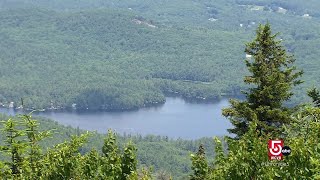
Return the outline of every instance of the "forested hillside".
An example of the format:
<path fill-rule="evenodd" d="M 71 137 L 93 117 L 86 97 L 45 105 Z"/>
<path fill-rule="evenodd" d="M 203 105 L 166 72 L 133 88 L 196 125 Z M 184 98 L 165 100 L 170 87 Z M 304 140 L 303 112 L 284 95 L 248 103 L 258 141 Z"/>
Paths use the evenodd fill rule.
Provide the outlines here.
<path fill-rule="evenodd" d="M 235 99 L 230 99 L 230 106 L 222 110 L 223 115 L 228 118 L 233 125 L 233 129 L 227 130 L 236 136 L 225 136 L 225 142 L 215 136 L 214 144 L 210 144 L 210 139 L 204 138 L 196 141 L 172 140 L 167 137 L 153 136 L 138 136 L 126 135 L 119 137 L 111 130 L 105 135 L 64 127 L 49 120 L 35 120 L 27 114 L 14 117 L 0 116 L 0 122 L 2 126 L 0 130 L 0 177 L 7 179 L 98 179 L 129 180 L 170 179 L 175 178 L 196 180 L 227 179 L 274 179 L 283 178 L 320 179 L 320 126 L 319 122 L 320 114 L 320 92 L 316 87 L 304 92 L 312 99 L 312 103 L 305 102 L 299 105 L 291 107 L 285 103 L 293 97 L 292 88 L 300 86 L 303 73 L 296 65 L 292 56 L 288 55 L 289 46 L 285 47 L 279 35 L 273 33 L 270 23 L 258 25 L 255 38 L 244 46 L 248 59 L 244 61 L 248 73 L 243 78 L 243 82 L 250 87 L 241 92 L 246 96 L 243 100 Z M 88 103 L 100 102 L 96 109 L 116 109 L 122 106 L 104 104 L 113 100 L 104 99 L 105 94 L 95 89 L 86 93 L 89 98 L 81 97 L 83 108 L 91 108 Z M 153 22 L 135 18 L 133 23 L 151 28 L 156 28 Z M 209 82 L 193 80 L 202 85 L 213 85 Z M 61 14 L 53 11 L 48 18 L 57 16 Z M 164 78 L 148 77 L 151 82 Z M 198 145 L 197 153 L 189 155 L 190 160 L 186 159 L 191 151 L 195 152 Z M 255 6 L 254 12 L 261 7 Z M 70 37 L 75 30 L 70 30 Z M 41 19 L 33 23 L 41 23 Z M 72 24 L 78 24 L 73 19 Z M 192 80 L 183 80 L 188 82 Z"/>
<path fill-rule="evenodd" d="M 169 139 L 171 138 L 152 135 L 147 136 L 118 134 L 116 137 L 118 145 L 122 151 L 122 147 L 130 140 L 136 145 L 137 150 L 137 164 L 140 169 L 145 167 L 152 168 L 152 174 L 155 176 L 164 176 L 168 177 L 171 176 L 175 179 L 183 179 L 187 178 L 191 171 L 191 162 L 189 157 L 190 153 L 196 151 L 199 145 L 203 144 L 208 151 L 207 155 L 213 157 L 214 150 L 212 138 L 204 138 L 197 140 Z M 57 123 L 51 120 L 39 117 L 35 117 L 30 119 L 36 119 L 39 124 L 38 132 L 43 132 L 51 130 L 51 135 L 39 142 L 40 145 L 44 153 L 48 148 L 52 148 L 56 145 L 66 141 L 70 141 L 72 136 L 78 136 L 87 132 L 83 130 L 64 126 Z M 100 134 L 95 132 L 91 132 L 87 140 L 80 149 L 81 154 L 89 153 L 92 149 L 96 149 L 101 154 L 104 141 L 103 140 L 106 136 L 106 134 Z M 0 120 L 2 123 L 0 127 L 3 130 L 4 126 L 3 122 L 11 117 L 1 114 L 0 115 Z M 0 147 L 3 146 L 5 141 L 4 132 L 0 132 Z M 22 119 L 18 116 L 11 118 L 15 121 Z M 5 157 L 5 153 L 0 154 L 0 161 Z"/>
<path fill-rule="evenodd" d="M 232 70 L 231 61 L 212 61 L 210 53 L 218 52 L 232 45 L 233 33 L 227 33 L 228 37 L 225 41 L 220 36 L 221 32 L 213 30 L 205 35 L 199 30 L 180 30 L 163 27 L 155 28 L 136 23 L 139 18 L 130 13 L 108 9 L 94 11 L 71 13 L 58 13 L 51 11 L 45 11 L 37 9 L 3 11 L 1 16 L 3 37 L 1 55 L 2 81 L 1 85 L 2 99 L 9 101 L 23 97 L 26 105 L 38 107 L 49 107 L 51 100 L 54 106 L 70 106 L 75 103 L 81 108 L 100 109 L 118 109 L 135 108 L 152 103 L 163 102 L 165 93 L 176 92 L 182 93 L 187 97 L 214 97 L 226 90 L 228 85 L 223 85 L 223 79 L 231 81 L 230 77 L 220 71 Z M 221 54 L 227 58 L 232 59 L 230 54 Z M 199 42 L 198 47 L 194 46 L 194 41 Z M 226 69 L 214 67 L 218 64 Z M 231 51 L 236 56 L 237 49 Z M 227 42 L 221 45 L 221 41 Z M 198 81 L 193 83 L 187 81 Z"/>
<path fill-rule="evenodd" d="M 15 0 L 15 1 L 0 1 L 0 44 L 0 102 L 7 106 L 12 100 L 18 108 L 23 97 L 24 106 L 30 108 L 71 108 L 74 104 L 79 109 L 132 109 L 164 102 L 166 95 L 180 95 L 184 97 L 206 100 L 226 95 L 237 96 L 245 86 L 240 78 L 247 73 L 243 62 L 245 56 L 243 44 L 252 37 L 258 24 L 268 21 L 272 23 L 275 31 L 282 31 L 280 37 L 289 51 L 296 56 L 298 68 L 304 69 L 306 83 L 296 90 L 297 94 L 291 102 L 300 102 L 307 97 L 302 93 L 319 81 L 319 64 L 316 59 L 319 55 L 316 48 L 319 41 L 319 15 L 317 10 L 320 5 L 316 0 L 305 3 L 299 1 L 251 1 L 247 0 L 209 1 L 112 1 L 95 0 L 91 1 L 76 1 L 72 0 L 60 1 Z"/>

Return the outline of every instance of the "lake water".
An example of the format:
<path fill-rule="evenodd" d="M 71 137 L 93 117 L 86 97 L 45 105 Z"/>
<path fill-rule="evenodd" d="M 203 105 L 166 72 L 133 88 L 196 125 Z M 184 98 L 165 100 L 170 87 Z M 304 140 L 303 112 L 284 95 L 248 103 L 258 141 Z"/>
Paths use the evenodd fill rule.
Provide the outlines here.
<path fill-rule="evenodd" d="M 34 117 L 39 115 L 56 121 L 64 125 L 69 125 L 73 127 L 88 130 L 95 130 L 101 133 L 105 133 L 109 127 L 122 134 L 123 133 L 141 134 L 144 135 L 151 134 L 167 136 L 171 138 L 198 139 L 196 138 L 228 135 L 227 129 L 231 127 L 231 125 L 229 121 L 221 115 L 221 109 L 229 106 L 228 99 L 224 99 L 211 103 L 202 104 L 186 103 L 182 98 L 166 98 L 166 102 L 164 105 L 157 107 L 143 108 L 137 111 L 119 112 L 53 112 L 55 111 L 34 113 Z M 19 113 L 11 109 L 0 108 L 0 112 L 12 115 Z"/>

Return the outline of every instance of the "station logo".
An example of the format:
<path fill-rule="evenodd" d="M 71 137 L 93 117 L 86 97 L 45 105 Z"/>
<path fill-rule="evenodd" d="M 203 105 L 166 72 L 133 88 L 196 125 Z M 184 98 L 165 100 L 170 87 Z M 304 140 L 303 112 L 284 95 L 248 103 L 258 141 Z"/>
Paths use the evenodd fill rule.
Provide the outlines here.
<path fill-rule="evenodd" d="M 287 156 L 291 154 L 291 150 L 290 147 L 286 146 L 284 146 L 284 141 L 282 140 L 269 140 L 268 143 L 268 152 L 269 160 L 282 160 L 283 158 L 283 156 Z"/>

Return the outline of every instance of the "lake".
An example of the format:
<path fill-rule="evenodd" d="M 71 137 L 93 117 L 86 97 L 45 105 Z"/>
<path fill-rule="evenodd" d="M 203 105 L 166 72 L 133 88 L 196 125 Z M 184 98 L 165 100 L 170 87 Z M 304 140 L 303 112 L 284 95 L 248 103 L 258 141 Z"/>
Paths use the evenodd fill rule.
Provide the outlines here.
<path fill-rule="evenodd" d="M 211 103 L 189 103 L 180 98 L 167 97 L 165 104 L 161 106 L 144 108 L 136 111 L 114 112 L 78 112 L 56 111 L 40 112 L 34 113 L 34 116 L 42 116 L 56 121 L 64 125 L 69 125 L 75 128 L 78 127 L 81 129 L 90 130 L 95 130 L 101 133 L 106 133 L 107 129 L 111 128 L 122 134 L 123 133 L 141 134 L 144 135 L 151 134 L 167 136 L 171 138 L 196 139 L 203 137 L 208 137 L 228 135 L 227 129 L 231 127 L 231 125 L 229 121 L 221 115 L 221 108 L 228 107 L 229 103 L 227 98 Z M 0 112 L 11 115 L 13 115 L 19 112 L 12 109 L 0 108 Z"/>

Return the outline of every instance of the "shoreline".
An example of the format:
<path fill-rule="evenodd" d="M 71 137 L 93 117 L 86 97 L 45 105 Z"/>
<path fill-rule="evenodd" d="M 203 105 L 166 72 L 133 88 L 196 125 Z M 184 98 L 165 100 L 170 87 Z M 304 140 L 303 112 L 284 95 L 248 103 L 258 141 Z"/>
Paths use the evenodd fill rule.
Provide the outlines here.
<path fill-rule="evenodd" d="M 28 113 L 33 111 L 38 112 L 131 112 L 138 111 L 145 108 L 156 108 L 161 107 L 166 103 L 166 99 L 169 98 L 179 98 L 186 102 L 186 103 L 193 104 L 213 104 L 218 102 L 222 100 L 222 99 L 231 98 L 241 99 L 244 97 L 237 95 L 238 96 L 227 95 L 223 95 L 217 96 L 213 98 L 191 97 L 185 97 L 177 93 L 167 93 L 165 97 L 164 101 L 158 102 L 159 101 L 144 104 L 143 106 L 132 107 L 126 108 L 127 107 L 119 108 L 112 108 L 106 109 L 102 108 L 96 109 L 90 109 L 90 107 L 86 108 L 60 107 L 41 108 L 37 109 L 38 108 L 32 108 L 26 107 L 26 108 L 19 106 L 10 107 L 2 104 L 1 103 L 0 108 L 8 109 L 12 109 L 17 112 L 21 111 L 25 113 Z"/>

